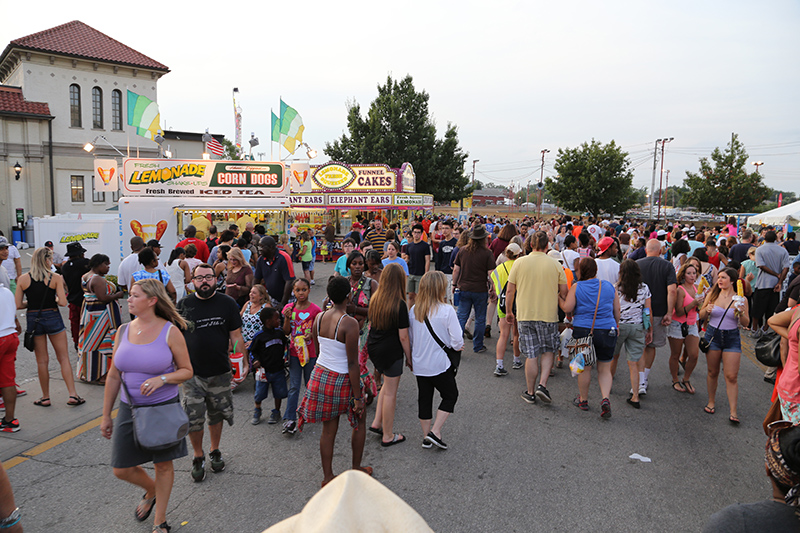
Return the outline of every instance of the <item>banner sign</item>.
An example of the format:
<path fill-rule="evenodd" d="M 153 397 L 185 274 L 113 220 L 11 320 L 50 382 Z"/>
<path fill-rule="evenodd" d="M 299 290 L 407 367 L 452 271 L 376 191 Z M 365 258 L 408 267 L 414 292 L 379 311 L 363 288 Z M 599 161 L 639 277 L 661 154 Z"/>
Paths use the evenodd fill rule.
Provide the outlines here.
<path fill-rule="evenodd" d="M 354 191 L 395 192 L 397 185 L 397 172 L 386 165 L 348 165 L 343 163 L 331 162 L 313 169 L 312 184 L 313 189 L 329 192 L 348 191 Z"/>
<path fill-rule="evenodd" d="M 291 162 L 290 171 L 291 176 L 290 180 L 291 188 L 291 192 L 304 193 L 308 193 L 312 192 L 311 168 L 307 162 Z"/>
<path fill-rule="evenodd" d="M 290 197 L 290 204 L 293 206 L 314 207 L 325 208 L 326 206 L 325 195 L 319 194 L 315 195 L 297 194 L 298 195 L 292 194 Z"/>
<path fill-rule="evenodd" d="M 128 196 L 222 196 L 232 197 L 251 196 L 287 196 L 289 192 L 288 182 L 285 178 L 285 166 L 279 162 L 241 161 L 224 160 L 220 161 L 159 159 L 124 159 L 123 170 L 123 193 Z"/>
<path fill-rule="evenodd" d="M 404 163 L 400 169 L 400 175 L 402 178 L 402 192 L 411 193 L 416 192 L 416 179 L 414 171 L 411 163 Z"/>
<path fill-rule="evenodd" d="M 365 210 L 369 210 L 373 208 L 388 209 L 394 209 L 433 208 L 433 195 L 410 194 L 348 193 L 337 194 L 332 192 L 327 194 L 291 194 L 290 199 L 291 206 L 297 208 L 333 208 L 340 209 L 344 207 Z"/>
<path fill-rule="evenodd" d="M 119 180 L 118 164 L 116 160 L 112 159 L 94 159 L 94 190 L 100 192 L 117 192 Z"/>
<path fill-rule="evenodd" d="M 368 209 L 372 207 L 382 207 L 387 208 L 392 206 L 392 194 L 329 194 L 327 197 L 329 207 L 342 207 L 344 206 Z"/>

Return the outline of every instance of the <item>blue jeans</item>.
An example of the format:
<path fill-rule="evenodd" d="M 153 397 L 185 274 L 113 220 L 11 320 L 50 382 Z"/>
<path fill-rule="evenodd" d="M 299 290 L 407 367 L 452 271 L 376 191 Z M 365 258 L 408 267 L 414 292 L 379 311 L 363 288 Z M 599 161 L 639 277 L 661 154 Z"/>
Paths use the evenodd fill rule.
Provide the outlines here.
<path fill-rule="evenodd" d="M 471 308 L 474 307 L 475 313 L 475 327 L 473 339 L 473 349 L 478 350 L 484 346 L 484 338 L 486 323 L 486 316 L 488 301 L 488 292 L 473 292 L 460 290 L 460 299 L 457 314 L 462 331 L 465 329 L 466 323 L 469 317 Z"/>
<path fill-rule="evenodd" d="M 316 362 L 317 358 L 310 358 L 304 367 L 300 365 L 299 358 L 290 356 L 289 360 L 290 382 L 286 409 L 284 415 L 284 420 L 296 420 L 300 386 L 302 376 L 303 384 L 306 387 Z"/>

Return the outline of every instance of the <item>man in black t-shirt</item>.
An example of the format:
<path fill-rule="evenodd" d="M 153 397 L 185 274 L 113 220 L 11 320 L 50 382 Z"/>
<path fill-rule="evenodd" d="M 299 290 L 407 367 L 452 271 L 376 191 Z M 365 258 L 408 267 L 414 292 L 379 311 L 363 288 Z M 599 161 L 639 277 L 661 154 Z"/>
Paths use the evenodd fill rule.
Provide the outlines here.
<path fill-rule="evenodd" d="M 457 243 L 457 239 L 453 235 L 453 222 L 450 220 L 446 220 L 437 224 L 442 228 L 443 237 L 440 241 L 434 237 L 433 243 L 438 245 L 438 249 L 435 255 L 435 269 L 444 273 L 448 279 L 447 294 L 448 302 L 452 303 L 452 268 L 450 265 L 451 254 Z"/>
<path fill-rule="evenodd" d="M 68 259 L 62 266 L 62 273 L 66 287 L 72 338 L 77 352 L 80 332 L 80 321 L 82 304 L 84 299 L 81 281 L 82 276 L 89 271 L 89 260 L 84 255 L 86 251 L 79 242 L 74 242 L 67 245 L 67 254 Z"/>
<path fill-rule="evenodd" d="M 260 243 L 262 256 L 257 259 L 254 275 L 254 282 L 264 284 L 271 299 L 273 307 L 281 311 L 290 299 L 294 277 L 290 276 L 288 264 L 282 254 L 277 252 L 277 247 L 274 237 L 265 236 Z"/>
<path fill-rule="evenodd" d="M 430 268 L 431 254 L 431 248 L 428 242 L 422 241 L 423 228 L 422 224 L 414 224 L 412 231 L 413 242 L 407 244 L 406 249 L 408 260 L 409 273 L 407 287 L 409 299 L 408 304 L 410 308 L 414 305 L 416 293 L 419 286 L 419 282 L 421 278 Z"/>
<path fill-rule="evenodd" d="M 197 483 L 205 478 L 205 458 L 203 450 L 203 425 L 207 413 L 211 446 L 210 457 L 212 472 L 220 472 L 226 467 L 219 448 L 223 420 L 227 420 L 229 425 L 233 425 L 232 382 L 231 363 L 228 350 L 229 343 L 233 343 L 241 350 L 245 350 L 241 329 L 242 322 L 237 304 L 230 296 L 216 292 L 216 278 L 213 268 L 207 264 L 201 264 L 194 268 L 192 279 L 196 292 L 182 299 L 178 304 L 178 310 L 190 325 L 184 334 L 194 373 L 193 377 L 182 385 L 183 394 L 182 403 L 189 417 L 189 435 L 194 454 L 191 476 Z M 244 358 L 240 376 L 245 377 L 248 371 L 248 359 Z"/>

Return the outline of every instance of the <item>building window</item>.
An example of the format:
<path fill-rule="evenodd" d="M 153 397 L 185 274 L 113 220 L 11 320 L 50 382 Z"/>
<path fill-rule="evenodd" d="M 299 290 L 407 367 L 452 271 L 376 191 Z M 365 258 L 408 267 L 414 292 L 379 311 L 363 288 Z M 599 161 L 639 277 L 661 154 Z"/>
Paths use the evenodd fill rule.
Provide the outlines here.
<path fill-rule="evenodd" d="M 113 90 L 112 93 L 112 130 L 123 130 L 123 122 L 122 115 L 123 111 L 122 106 L 122 95 L 120 90 Z"/>
<path fill-rule="evenodd" d="M 71 127 L 82 127 L 81 114 L 81 110 L 80 87 L 76 84 L 72 84 L 69 89 L 70 107 Z"/>
<path fill-rule="evenodd" d="M 98 87 L 94 87 L 92 90 L 92 123 L 94 129 L 103 129 L 103 115 L 102 90 Z"/>
<path fill-rule="evenodd" d="M 111 199 L 113 203 L 117 203 L 119 201 L 120 195 L 119 190 L 116 190 L 112 192 Z"/>
<path fill-rule="evenodd" d="M 80 176 L 72 175 L 71 178 L 71 197 L 73 203 L 84 203 L 84 177 Z"/>
<path fill-rule="evenodd" d="M 95 187 L 95 182 L 94 177 L 93 175 L 91 179 L 92 183 L 92 188 L 93 202 L 105 202 L 105 192 L 101 191 L 97 191 Z"/>

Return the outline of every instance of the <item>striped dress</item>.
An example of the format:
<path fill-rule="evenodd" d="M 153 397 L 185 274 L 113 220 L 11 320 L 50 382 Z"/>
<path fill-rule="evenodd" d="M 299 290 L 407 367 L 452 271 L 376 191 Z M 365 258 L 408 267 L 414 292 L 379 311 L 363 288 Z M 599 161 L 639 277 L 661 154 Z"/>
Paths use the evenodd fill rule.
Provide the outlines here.
<path fill-rule="evenodd" d="M 108 370 L 113 350 L 113 338 L 120 323 L 120 310 L 117 301 L 113 301 L 107 304 L 102 304 L 89 287 L 92 279 L 98 274 L 92 274 L 81 282 L 84 293 L 84 300 L 80 323 L 80 331 L 78 347 L 79 357 L 77 376 L 83 382 L 98 383 L 103 380 Z M 116 292 L 116 286 L 105 279 L 106 285 L 106 294 L 110 295 Z"/>

